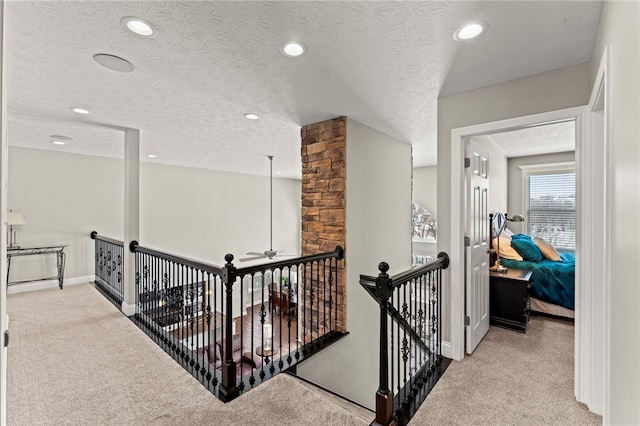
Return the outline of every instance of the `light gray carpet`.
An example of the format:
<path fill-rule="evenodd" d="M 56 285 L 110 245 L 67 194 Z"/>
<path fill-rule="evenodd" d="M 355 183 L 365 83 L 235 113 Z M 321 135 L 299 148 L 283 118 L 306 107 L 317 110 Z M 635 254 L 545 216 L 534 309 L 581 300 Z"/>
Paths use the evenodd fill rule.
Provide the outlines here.
<path fill-rule="evenodd" d="M 421 407 L 411 424 L 430 425 L 456 424 L 463 425 L 579 425 L 602 424 L 602 418 L 588 411 L 585 405 L 577 403 L 573 395 L 574 347 L 574 326 L 570 324 L 532 315 L 526 334 L 493 327 L 471 356 L 466 357 L 462 362 L 453 362 Z"/>
<path fill-rule="evenodd" d="M 336 404 L 330 396 L 314 391 L 312 387 L 286 375 L 280 375 L 226 405 L 217 400 L 90 285 L 79 285 L 64 288 L 10 295 L 8 299 L 11 339 L 9 350 L 8 391 L 8 425 L 170 425 L 185 424 L 248 425 L 314 425 L 319 422 L 329 425 L 365 425 L 374 418 L 359 410 L 349 410 L 346 403 Z M 601 418 L 591 413 L 573 398 L 573 325 L 533 317 L 526 335 L 493 327 L 473 355 L 451 365 L 411 422 L 417 425 L 536 425 L 601 424 Z"/>
<path fill-rule="evenodd" d="M 243 425 L 316 425 L 319 420 L 328 425 L 361 425 L 369 424 L 288 375 L 280 375 L 228 404 L 221 403 L 167 355 L 89 284 L 12 295 L 8 299 L 11 338 L 8 363 L 8 425 L 167 425 L 190 424 Z"/>

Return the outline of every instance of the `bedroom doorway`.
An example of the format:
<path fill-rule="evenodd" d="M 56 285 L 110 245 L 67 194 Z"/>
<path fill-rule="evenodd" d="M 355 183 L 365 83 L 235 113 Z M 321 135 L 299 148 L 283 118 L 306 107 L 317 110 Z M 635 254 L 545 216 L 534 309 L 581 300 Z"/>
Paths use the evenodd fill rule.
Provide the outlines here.
<path fill-rule="evenodd" d="M 508 222 L 503 236 L 502 257 L 506 257 L 508 263 L 522 261 L 521 257 L 511 249 L 509 234 L 524 234 L 547 246 L 546 254 L 555 261 L 562 261 L 562 265 L 551 263 L 523 263 L 510 268 L 533 270 L 529 292 L 530 311 L 574 320 L 575 290 L 573 277 L 565 274 L 574 272 L 574 256 L 576 249 L 576 205 L 575 155 L 576 119 L 568 119 L 468 137 L 470 140 L 482 146 L 491 153 L 492 161 L 488 176 L 492 186 L 487 210 L 495 215 L 499 213 L 522 216 L 525 220 L 521 222 Z M 553 285 L 547 285 L 547 274 L 552 277 Z"/>
<path fill-rule="evenodd" d="M 464 260 L 464 222 L 465 218 L 464 197 L 464 143 L 471 137 L 574 119 L 576 131 L 576 150 L 575 159 L 577 179 L 577 196 L 578 210 L 576 280 L 581 284 L 576 288 L 575 353 L 575 388 L 574 392 L 578 401 L 586 403 L 592 411 L 599 413 L 601 397 L 593 395 L 591 383 L 600 381 L 598 374 L 602 375 L 604 365 L 592 355 L 597 347 L 608 354 L 608 340 L 604 339 L 608 330 L 607 297 L 599 298 L 593 282 L 595 275 L 591 274 L 591 268 L 602 256 L 596 257 L 589 245 L 604 238 L 606 227 L 595 225 L 605 223 L 597 212 L 605 203 L 604 189 L 606 185 L 605 178 L 601 179 L 602 185 L 589 186 L 606 168 L 606 155 L 600 155 L 602 147 L 593 135 L 598 130 L 593 123 L 596 112 L 594 101 L 588 106 L 578 107 L 453 129 L 451 145 L 451 256 Z M 450 350 L 448 354 L 455 360 L 464 359 L 465 325 L 464 267 L 455 267 L 450 270 Z M 599 392 L 608 393 L 606 382 Z M 598 172 L 592 174 L 595 167 Z"/>
<path fill-rule="evenodd" d="M 562 123 L 570 123 L 575 129 L 575 148 L 577 152 L 583 143 L 586 108 L 578 107 L 466 127 L 452 130 L 451 183 L 452 190 L 451 199 L 451 255 L 465 260 L 465 248 L 464 244 L 466 215 L 464 162 L 465 147 L 468 141 L 486 139 L 488 135 L 500 135 L 526 128 L 534 139 L 541 126 Z M 451 291 L 451 312 L 450 354 L 453 359 L 460 360 L 465 356 L 466 315 L 465 310 L 466 300 L 465 293 L 466 283 L 464 266 L 450 269 Z M 508 162 L 506 156 L 493 144 L 487 144 L 488 154 L 491 159 L 490 179 L 491 187 L 489 194 L 489 210 L 495 210 L 512 214 L 521 214 L 522 204 L 511 210 L 507 203 Z M 521 194 L 523 190 L 521 185 L 512 185 L 512 189 Z M 526 233 L 526 229 L 514 227 L 514 233 Z M 531 139 L 522 145 L 529 150 L 533 144 Z M 580 325 L 576 322 L 576 339 L 578 339 Z M 566 147 L 558 150 L 566 151 Z"/>

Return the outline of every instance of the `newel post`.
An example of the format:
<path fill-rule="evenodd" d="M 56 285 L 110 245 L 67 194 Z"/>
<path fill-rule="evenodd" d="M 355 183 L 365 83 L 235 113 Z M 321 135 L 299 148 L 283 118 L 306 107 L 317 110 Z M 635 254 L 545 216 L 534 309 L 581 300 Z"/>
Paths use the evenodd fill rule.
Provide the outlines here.
<path fill-rule="evenodd" d="M 233 294 L 233 285 L 236 279 L 236 269 L 232 262 L 234 258 L 233 254 L 227 254 L 225 257 L 226 264 L 222 271 L 222 282 L 225 287 L 225 307 L 223 312 L 225 324 L 225 329 L 223 341 L 223 360 L 221 368 L 222 378 L 219 393 L 219 397 L 223 402 L 227 402 L 236 398 L 239 394 L 240 390 L 236 383 L 236 365 L 233 359 Z"/>
<path fill-rule="evenodd" d="M 376 394 L 376 416 L 374 424 L 386 426 L 390 424 L 393 411 L 393 395 L 389 388 L 388 367 L 388 361 L 389 357 L 388 350 L 388 311 L 387 313 L 388 302 L 393 293 L 393 283 L 387 273 L 389 269 L 389 265 L 385 262 L 381 262 L 378 267 L 380 272 L 376 280 L 376 296 L 379 300 L 380 312 L 380 331 L 379 374 L 379 388 Z"/>

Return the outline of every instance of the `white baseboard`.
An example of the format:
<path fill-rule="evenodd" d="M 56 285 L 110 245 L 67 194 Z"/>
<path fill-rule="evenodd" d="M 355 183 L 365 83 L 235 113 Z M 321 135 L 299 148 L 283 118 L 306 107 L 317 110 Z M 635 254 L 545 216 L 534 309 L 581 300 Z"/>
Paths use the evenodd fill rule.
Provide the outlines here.
<path fill-rule="evenodd" d="M 443 341 L 441 344 L 441 350 L 443 357 L 453 359 L 452 352 L 452 346 L 450 342 Z"/>
<path fill-rule="evenodd" d="M 7 289 L 7 294 L 15 294 L 46 289 L 57 288 L 59 287 L 59 282 L 55 279 L 50 280 L 26 282 L 23 283 L 10 285 Z M 65 278 L 63 282 L 63 288 L 67 286 L 90 283 L 95 280 L 95 275 L 88 275 L 90 276 L 85 276 L 69 278 Z"/>
<path fill-rule="evenodd" d="M 122 301 L 121 308 L 122 313 L 129 317 L 129 316 L 133 316 L 136 312 L 136 305 L 134 304 L 128 304 Z"/>

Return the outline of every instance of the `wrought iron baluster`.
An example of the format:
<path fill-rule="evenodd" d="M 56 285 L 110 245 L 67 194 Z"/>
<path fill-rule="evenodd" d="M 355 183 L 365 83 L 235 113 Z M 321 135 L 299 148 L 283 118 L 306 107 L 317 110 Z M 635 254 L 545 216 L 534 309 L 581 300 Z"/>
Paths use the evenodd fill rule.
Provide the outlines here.
<path fill-rule="evenodd" d="M 150 315 L 152 322 L 152 324 L 157 322 L 156 312 L 157 310 L 157 297 L 155 285 L 155 270 L 156 258 L 150 258 L 149 270 L 150 300 L 151 310 Z M 156 332 L 153 336 L 154 342 L 156 339 Z"/>
<path fill-rule="evenodd" d="M 397 393 L 400 393 L 401 389 L 401 342 L 400 326 L 398 322 L 395 322 L 396 330 L 398 338 L 397 351 L 397 364 L 396 369 L 397 367 L 398 386 Z M 400 291 L 395 292 L 396 299 L 394 307 L 397 311 L 400 311 Z"/>
<path fill-rule="evenodd" d="M 278 342 L 280 357 L 278 364 L 279 368 L 282 369 L 283 365 L 282 357 L 283 349 L 282 333 L 283 327 L 283 306 L 284 308 L 284 314 L 286 315 L 289 308 L 289 304 L 290 300 L 285 299 L 285 296 L 283 292 L 283 283 L 284 277 L 283 275 L 284 271 L 281 267 L 279 270 L 278 268 L 279 274 L 278 284 L 279 294 L 279 301 L 278 336 Z M 274 363 L 271 364 L 270 371 L 273 375 L 275 368 Z M 272 335 L 275 342 L 275 331 L 272 327 Z M 273 361 L 275 361 L 275 356 L 272 355 Z M 285 306 L 285 301 L 287 302 Z"/>
<path fill-rule="evenodd" d="M 327 301 L 326 282 L 326 260 L 322 260 L 322 297 L 321 296 L 322 302 L 322 309 L 323 315 L 322 313 L 323 327 L 323 334 L 327 333 L 326 312 Z"/>
<path fill-rule="evenodd" d="M 303 284 L 302 294 L 303 298 L 303 320 L 302 329 L 303 337 L 302 335 L 303 353 L 305 349 L 308 342 L 307 335 L 307 328 L 308 330 L 307 321 L 307 311 L 309 305 L 307 299 L 309 288 L 307 270 L 307 263 L 303 264 L 301 281 Z"/>
<path fill-rule="evenodd" d="M 117 276 L 118 286 L 118 294 L 120 298 L 120 301 L 122 301 L 124 295 L 123 280 L 123 265 L 124 247 L 122 246 L 118 246 L 118 272 Z"/>
<path fill-rule="evenodd" d="M 212 290 L 213 300 L 214 318 L 213 347 L 210 347 L 210 351 L 216 354 L 216 362 L 218 360 L 217 356 L 221 356 L 221 354 L 217 353 L 216 347 L 218 340 L 217 334 L 218 326 L 218 302 L 223 299 L 219 299 L 217 294 L 216 289 L 220 288 L 220 297 L 222 294 L 222 288 L 221 281 L 218 276 L 214 276 L 214 285 Z M 214 368 L 214 373 L 212 383 L 214 387 L 219 383 L 217 371 Z M 222 319 L 224 322 L 224 315 Z M 211 353 L 209 355 L 211 358 Z"/>
<path fill-rule="evenodd" d="M 296 309 L 296 319 L 295 326 L 293 332 L 294 337 L 296 342 L 293 350 L 289 350 L 289 359 L 293 360 L 291 356 L 291 352 L 293 352 L 294 358 L 298 351 L 300 344 L 300 309 L 304 309 L 304 295 L 300 291 L 300 264 L 294 266 L 295 270 L 296 284 L 295 283 L 296 301 L 297 304 Z"/>
<path fill-rule="evenodd" d="M 418 313 L 421 331 L 420 335 L 423 341 L 424 341 L 428 344 L 428 336 L 426 331 L 425 322 L 425 300 L 426 294 L 425 290 L 426 284 L 425 285 L 426 276 L 422 275 L 420 278 L 420 286 L 419 290 L 420 304 L 419 312 Z M 421 348 L 421 365 L 425 363 L 426 361 L 427 352 Z"/>
<path fill-rule="evenodd" d="M 390 346 L 389 352 L 391 357 L 391 362 L 386 368 L 390 370 L 391 382 L 390 390 L 393 394 L 396 388 L 395 385 L 395 340 L 396 339 L 395 334 L 395 328 L 396 322 L 391 322 L 390 324 L 387 320 L 387 326 L 390 330 L 390 335 L 391 337 L 389 342 Z M 392 298 L 385 302 L 389 305 L 393 304 L 392 303 Z"/>
<path fill-rule="evenodd" d="M 328 278 L 325 278 L 325 281 L 328 281 L 328 291 L 325 297 L 325 302 L 328 307 L 328 332 L 332 332 L 334 330 L 335 326 L 333 319 L 333 266 L 332 259 L 328 259 L 328 263 L 326 267 L 328 271 Z"/>
<path fill-rule="evenodd" d="M 288 306 L 286 320 L 286 330 L 279 330 L 286 348 L 287 358 L 284 357 L 285 352 L 281 352 L 281 360 L 285 361 L 290 365 L 288 361 L 291 350 L 291 328 L 296 314 L 294 308 L 297 309 L 297 296 L 294 291 L 293 286 L 291 270 L 289 265 L 287 268 L 286 294 L 287 292 Z M 283 275 L 285 269 L 283 266 Z"/>
<path fill-rule="evenodd" d="M 436 297 L 438 308 L 438 347 L 437 349 L 438 363 L 442 362 L 442 336 L 441 329 L 442 309 L 441 302 L 440 304 L 441 298 L 441 270 L 439 270 L 437 274 L 437 293 Z"/>
<path fill-rule="evenodd" d="M 316 278 L 314 282 L 314 286 L 317 292 L 316 297 L 316 307 L 315 309 L 317 313 L 316 318 L 317 323 L 315 328 L 317 332 L 315 337 L 316 341 L 322 335 L 321 326 L 321 320 L 320 316 L 322 311 L 320 306 L 321 300 L 323 296 L 320 292 L 321 291 L 320 284 L 320 273 L 321 265 L 320 261 L 316 261 Z"/>
<path fill-rule="evenodd" d="M 417 286 L 416 277 L 408 282 L 410 300 L 409 301 L 410 305 L 411 319 L 411 325 L 414 331 L 419 334 L 417 318 L 417 312 L 416 297 L 415 297 Z M 412 359 L 410 363 L 411 373 L 412 377 L 418 370 L 420 359 L 418 355 L 418 349 L 419 347 L 412 337 Z M 414 380 L 414 386 L 415 384 L 415 378 Z"/>
<path fill-rule="evenodd" d="M 256 371 L 262 372 L 264 380 L 305 358 L 304 347 L 317 351 L 326 341 L 326 334 L 333 331 L 335 303 L 332 299 L 333 285 L 338 283 L 334 276 L 334 265 L 329 258 L 338 258 L 336 252 L 329 256 L 313 255 L 300 262 L 270 264 L 261 269 L 254 267 L 236 269 L 226 256 L 227 264 L 216 273 L 199 262 L 181 258 L 131 245 L 131 249 L 135 254 L 136 276 L 136 322 L 154 340 L 178 361 L 210 390 L 228 401 L 243 390 L 247 383 L 255 385 Z M 255 350 L 258 335 L 264 340 L 269 338 L 282 353 L 277 359 L 263 351 L 264 362 L 254 370 L 247 356 L 240 365 L 233 362 L 233 354 L 228 353 L 232 346 L 233 332 L 228 332 L 233 320 L 233 294 L 237 295 L 239 290 L 240 296 L 238 301 L 243 311 L 249 306 L 252 315 L 245 324 L 241 315 L 237 331 L 242 336 L 241 353 L 248 349 L 252 355 Z M 270 313 L 265 309 L 267 269 L 277 274 L 274 285 L 283 300 L 278 304 L 284 309 L 285 319 L 282 314 L 266 336 L 263 326 L 260 331 L 253 329 L 258 320 L 252 313 L 258 314 L 261 327 L 268 318 L 273 323 L 273 306 Z M 215 347 L 218 339 L 222 340 L 225 352 L 222 370 L 216 370 L 204 348 Z M 246 294 L 244 277 L 250 278 L 252 287 L 258 272 L 260 279 L 260 310 L 254 308 L 258 291 L 251 290 L 251 295 Z M 114 272 L 119 270 L 117 249 L 111 249 L 113 285 L 118 285 Z M 220 337 L 218 315 L 219 309 L 224 317 L 225 333 Z M 295 339 L 295 360 L 293 356 L 293 339 Z M 239 289 L 231 287 L 239 280 Z M 239 376 L 235 374 L 236 368 L 241 368 Z M 303 309 L 303 313 L 298 315 L 297 309 Z M 306 339 L 298 341 L 302 333 Z M 215 289 L 220 279 L 220 290 Z M 265 364 L 269 373 L 265 375 Z"/>
<path fill-rule="evenodd" d="M 314 305 L 315 293 L 313 273 L 313 262 L 308 263 L 308 286 L 309 298 L 308 313 L 309 317 L 308 334 L 309 343 L 313 342 L 314 338 Z"/>
<path fill-rule="evenodd" d="M 238 284 L 240 287 L 240 314 L 239 321 L 240 325 L 239 327 L 240 331 L 241 347 L 241 353 L 244 353 L 244 343 L 242 339 L 243 333 L 243 328 L 244 322 L 242 319 L 242 313 L 246 308 L 244 302 L 244 294 L 245 294 L 243 277 L 239 277 L 234 284 Z M 238 384 L 241 392 L 244 388 L 244 380 L 243 376 L 244 370 L 244 363 L 241 357 L 241 361 L 239 366 L 240 370 L 240 376 Z"/>
<path fill-rule="evenodd" d="M 140 293 L 141 289 L 140 280 L 140 260 L 139 262 L 140 253 L 134 253 L 135 281 L 134 285 L 135 287 L 135 318 L 138 318 L 141 310 L 140 307 Z"/>
<path fill-rule="evenodd" d="M 403 371 L 404 375 L 403 380 L 405 383 L 410 381 L 410 374 L 408 380 L 408 370 L 410 370 L 409 360 L 410 348 L 410 337 L 407 333 L 407 330 L 403 328 L 403 344 L 402 351 L 403 367 Z M 408 309 L 407 298 L 407 284 L 406 282 L 401 285 L 402 290 L 401 294 L 402 298 L 402 313 L 403 319 L 409 323 L 410 319 L 410 313 Z M 405 385 L 404 390 L 403 400 L 406 400 L 407 396 L 407 388 Z"/>

